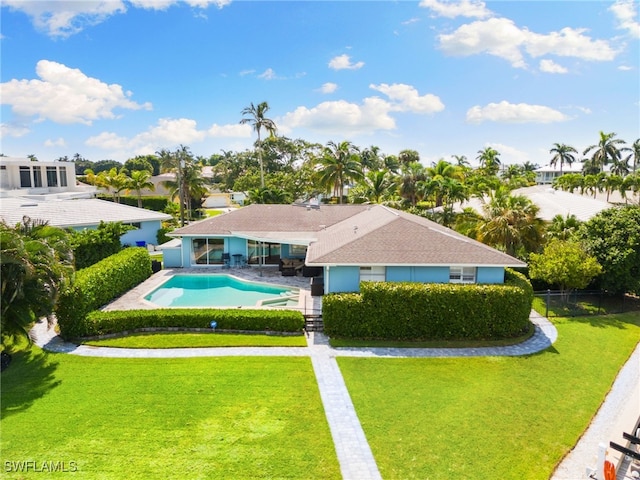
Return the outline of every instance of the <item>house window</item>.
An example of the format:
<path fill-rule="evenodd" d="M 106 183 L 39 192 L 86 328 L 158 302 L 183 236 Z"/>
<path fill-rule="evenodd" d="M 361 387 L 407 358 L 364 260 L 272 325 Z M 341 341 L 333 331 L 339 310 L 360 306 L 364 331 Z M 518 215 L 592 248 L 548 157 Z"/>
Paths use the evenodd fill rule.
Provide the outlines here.
<path fill-rule="evenodd" d="M 60 184 L 62 187 L 66 187 L 67 186 L 67 182 L 66 167 L 60 167 Z"/>
<path fill-rule="evenodd" d="M 20 180 L 20 186 L 23 188 L 27 188 L 31 187 L 31 176 L 30 167 L 25 167 L 21 166 L 20 168 L 19 166 Z"/>
<path fill-rule="evenodd" d="M 196 238 L 192 240 L 192 257 L 191 264 L 202 265 L 223 264 L 222 255 L 224 248 L 224 239 L 216 239 Z"/>
<path fill-rule="evenodd" d="M 450 279 L 450 283 L 475 283 L 476 279 L 476 267 L 450 267 L 450 273 L 449 275 Z"/>
<path fill-rule="evenodd" d="M 58 180 L 57 171 L 56 167 L 49 167 L 49 165 L 46 169 L 47 185 L 50 187 L 57 187 L 58 185 Z"/>
<path fill-rule="evenodd" d="M 306 255 L 307 247 L 304 245 L 290 245 L 289 251 L 290 255 L 290 256 L 297 257 L 303 257 Z"/>
<path fill-rule="evenodd" d="M 33 169 L 33 173 L 34 187 L 38 188 L 42 187 L 42 174 L 41 167 L 39 166 L 34 166 Z"/>
<path fill-rule="evenodd" d="M 386 280 L 386 268 L 383 266 L 375 266 L 371 267 L 360 267 L 360 281 L 365 281 L 378 282 Z"/>

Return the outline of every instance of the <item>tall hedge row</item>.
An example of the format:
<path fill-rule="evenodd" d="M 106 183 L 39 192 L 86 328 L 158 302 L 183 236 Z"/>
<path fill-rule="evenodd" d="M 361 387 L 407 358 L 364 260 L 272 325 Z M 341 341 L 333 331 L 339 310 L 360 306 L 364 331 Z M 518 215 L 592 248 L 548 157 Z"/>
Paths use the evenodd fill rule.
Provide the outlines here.
<path fill-rule="evenodd" d="M 325 332 L 330 336 L 348 338 L 386 339 L 479 339 L 506 338 L 516 336 L 527 329 L 533 296 L 531 285 L 523 275 L 509 270 L 504 285 L 492 285 L 430 284 L 395 282 L 361 282 L 359 294 L 328 294 L 323 299 L 323 318 Z"/>
<path fill-rule="evenodd" d="M 301 332 L 304 326 L 304 318 L 301 312 L 288 310 L 214 309 L 156 309 L 152 310 L 110 311 L 93 311 L 87 317 L 84 336 L 94 336 L 146 328 L 168 328 L 172 327 L 185 328 L 210 328 L 210 321 L 217 321 L 217 329 L 234 330 L 288 332 Z"/>
<path fill-rule="evenodd" d="M 86 316 L 92 311 L 98 309 L 148 278 L 152 274 L 151 261 L 148 252 L 145 248 L 130 247 L 123 250 L 87 268 L 79 270 L 72 285 L 61 293 L 56 310 L 57 317 L 61 335 L 66 338 L 73 338 L 87 335 L 86 330 Z"/>

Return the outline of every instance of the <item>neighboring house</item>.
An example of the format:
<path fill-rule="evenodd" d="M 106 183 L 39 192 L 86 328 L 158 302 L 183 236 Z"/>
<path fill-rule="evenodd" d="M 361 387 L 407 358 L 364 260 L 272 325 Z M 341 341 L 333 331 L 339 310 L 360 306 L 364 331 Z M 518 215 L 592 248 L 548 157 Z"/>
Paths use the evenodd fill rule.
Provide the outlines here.
<path fill-rule="evenodd" d="M 366 280 L 449 283 L 504 283 L 504 267 L 525 267 L 525 263 L 512 257 L 424 218 L 379 205 L 263 205 L 255 204 L 187 225 L 168 234 L 182 240 L 163 247 L 165 267 L 222 267 L 226 258 L 235 258 L 256 265 L 279 265 L 296 259 L 308 269 L 315 267 L 324 274 L 324 292 L 359 291 L 359 281 Z"/>
<path fill-rule="evenodd" d="M 170 219 L 170 215 L 93 198 L 96 192 L 95 187 L 76 185 L 75 166 L 74 162 L 32 162 L 28 159 L 0 157 L 0 218 L 11 226 L 20 223 L 25 216 L 35 219 L 47 221 L 50 225 L 77 230 L 96 228 L 100 222 L 119 222 L 135 226 L 137 230 L 132 230 L 120 237 L 123 244 L 135 245 L 139 243 L 157 244 L 156 235 L 162 221 Z"/>
<path fill-rule="evenodd" d="M 590 219 L 601 211 L 612 207 L 613 205 L 601 199 L 597 199 L 583 195 L 563 191 L 554 189 L 548 185 L 536 185 L 536 186 L 520 188 L 511 191 L 511 195 L 520 195 L 526 197 L 539 207 L 538 217 L 546 221 L 550 221 L 557 215 L 565 216 L 574 214 L 579 221 L 586 221 Z M 454 204 L 454 211 L 460 212 L 467 207 L 471 207 L 479 213 L 483 214 L 483 201 L 477 198 L 472 198 L 467 201 L 460 203 Z"/>
<path fill-rule="evenodd" d="M 535 170 L 536 178 L 536 184 L 545 185 L 553 184 L 554 180 L 563 174 L 572 173 L 582 173 L 583 164 L 580 162 L 574 162 L 570 165 L 564 163 L 561 170 L 559 161 L 554 165 L 546 165 Z"/>

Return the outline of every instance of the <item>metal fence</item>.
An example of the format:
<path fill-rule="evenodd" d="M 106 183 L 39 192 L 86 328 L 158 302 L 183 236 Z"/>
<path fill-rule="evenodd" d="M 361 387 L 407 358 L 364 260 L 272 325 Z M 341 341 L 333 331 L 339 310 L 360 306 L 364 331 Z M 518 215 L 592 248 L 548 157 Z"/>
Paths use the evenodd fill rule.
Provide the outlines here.
<path fill-rule="evenodd" d="M 534 294 L 537 302 L 542 302 L 546 317 L 569 317 L 621 313 L 632 311 L 640 310 L 640 298 L 627 295 L 618 295 L 614 296 L 602 291 L 577 291 L 563 292 L 555 290 L 535 291 Z"/>

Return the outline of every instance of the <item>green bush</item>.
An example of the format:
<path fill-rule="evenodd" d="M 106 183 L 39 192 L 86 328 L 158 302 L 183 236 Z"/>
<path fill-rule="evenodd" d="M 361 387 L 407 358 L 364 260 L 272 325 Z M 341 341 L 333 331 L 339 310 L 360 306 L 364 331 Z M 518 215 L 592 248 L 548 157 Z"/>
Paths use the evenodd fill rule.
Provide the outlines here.
<path fill-rule="evenodd" d="M 142 196 L 142 206 L 143 208 L 160 212 L 164 212 L 169 200 L 167 196 Z M 120 203 L 131 206 L 138 207 L 138 197 L 134 195 L 127 195 L 119 197 Z M 109 201 L 113 201 L 113 197 L 110 195 L 97 195 L 97 198 Z"/>
<path fill-rule="evenodd" d="M 304 317 L 300 312 L 289 310 L 214 309 L 155 309 L 151 310 L 112 311 L 93 311 L 87 317 L 84 336 L 94 336 L 146 328 L 168 328 L 172 327 L 183 328 L 210 328 L 210 321 L 216 321 L 218 329 L 229 330 L 265 331 L 286 332 L 300 332 L 304 326 Z"/>
<path fill-rule="evenodd" d="M 127 248 L 89 267 L 78 271 L 74 282 L 61 293 L 57 304 L 56 313 L 61 335 L 66 338 L 72 338 L 86 335 L 86 317 L 88 313 L 99 308 L 139 284 L 152 274 L 150 257 L 146 248 Z"/>
<path fill-rule="evenodd" d="M 323 317 L 325 332 L 330 336 L 348 338 L 415 340 L 448 339 L 484 339 L 507 338 L 519 335 L 527 329 L 533 296 L 533 291 L 527 279 L 517 272 L 507 271 L 505 285 L 488 285 L 432 284 L 393 282 L 361 282 L 359 294 L 330 294 L 323 297 Z"/>

